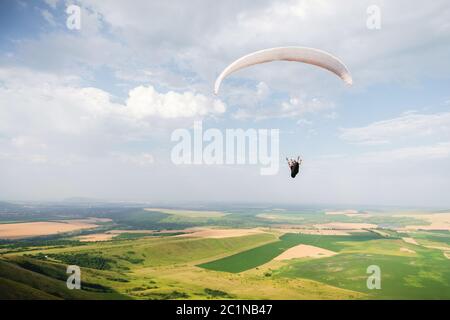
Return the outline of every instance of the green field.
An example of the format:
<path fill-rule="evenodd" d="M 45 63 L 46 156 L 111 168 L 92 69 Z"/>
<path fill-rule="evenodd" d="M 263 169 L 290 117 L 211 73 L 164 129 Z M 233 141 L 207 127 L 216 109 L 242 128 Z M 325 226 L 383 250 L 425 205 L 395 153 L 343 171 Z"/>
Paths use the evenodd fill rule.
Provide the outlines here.
<path fill-rule="evenodd" d="M 224 258 L 199 265 L 199 267 L 212 270 L 230 272 L 236 273 L 245 271 L 262 265 L 272 260 L 286 250 L 297 245 L 302 244 L 314 245 L 326 249 L 334 251 L 338 251 L 344 247 L 346 241 L 366 241 L 381 238 L 373 233 L 363 233 L 350 236 L 321 236 L 301 234 L 291 234 L 282 235 L 278 241 L 271 243 Z"/>
<path fill-rule="evenodd" d="M 157 233 L 139 233 L 135 232 L 131 233 L 123 232 L 125 233 L 121 233 L 114 237 L 115 240 L 130 240 L 142 238 L 147 237 L 167 237 L 179 235 L 184 234 L 184 232 L 177 232 Z"/>
<path fill-rule="evenodd" d="M 71 208 L 71 218 L 99 217 L 112 219 L 108 224 L 99 224 L 99 228 L 74 234 L 61 234 L 36 238 L 0 241 L 0 299 L 450 299 L 450 233 L 446 231 L 405 231 L 394 227 L 420 223 L 417 219 L 392 215 L 357 217 L 325 215 L 322 210 L 283 211 L 277 221 L 277 213 L 269 212 L 270 220 L 261 216 L 262 210 L 256 208 L 198 211 L 191 208 L 175 211 L 147 211 L 143 208 L 96 208 L 92 210 Z M 295 233 L 282 233 L 279 224 L 313 228 L 314 224 L 337 222 L 362 222 L 380 222 L 378 229 L 352 232 L 347 235 L 319 235 Z M 182 229 L 209 226 L 213 229 L 262 227 L 263 232 L 244 236 L 224 237 L 179 237 L 183 233 L 192 233 L 192 229 Z M 301 258 L 281 261 L 273 259 L 288 249 L 300 244 L 305 244 L 337 252 L 333 257 Z M 69 290 L 66 286 L 66 265 L 78 265 L 82 271 L 82 290 Z M 134 231 L 124 232 L 110 240 L 101 242 L 80 242 L 77 237 L 81 234 L 109 232 L 115 229 Z M 367 289 L 367 268 L 372 264 L 381 268 L 381 290 Z M 41 221 L 50 214 L 42 208 L 43 216 L 32 212 L 32 218 Z M 405 243 L 402 237 L 415 239 L 418 244 Z M 214 212 L 226 212 L 226 215 L 218 215 Z M 162 230 L 174 230 L 164 233 L 156 232 Z"/>
<path fill-rule="evenodd" d="M 417 257 L 406 257 L 374 254 L 343 254 L 314 261 L 300 261 L 291 263 L 277 271 L 275 277 L 305 278 L 318 281 L 339 287 L 366 293 L 372 298 L 389 299 L 450 299 L 450 260 L 444 257 L 440 251 L 421 251 Z M 367 274 L 366 270 L 369 265 L 378 265 L 381 270 L 381 289 L 369 290 L 366 285 Z"/>
<path fill-rule="evenodd" d="M 280 237 L 280 239 L 274 242 L 257 247 L 243 252 L 210 262 L 198 265 L 200 267 L 207 269 L 218 271 L 223 271 L 236 273 L 251 269 L 268 262 L 286 250 L 301 243 L 301 236 L 294 234 L 287 234 Z"/>

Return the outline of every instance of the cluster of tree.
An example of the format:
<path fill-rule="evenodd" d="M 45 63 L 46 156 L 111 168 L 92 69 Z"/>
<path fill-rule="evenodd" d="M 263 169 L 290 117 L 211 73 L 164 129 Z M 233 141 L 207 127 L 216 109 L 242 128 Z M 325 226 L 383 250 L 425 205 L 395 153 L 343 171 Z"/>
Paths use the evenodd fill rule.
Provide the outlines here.
<path fill-rule="evenodd" d="M 32 256 L 34 258 L 44 260 L 52 259 L 56 260 L 68 265 L 77 265 L 77 266 L 89 268 L 101 270 L 110 270 L 114 261 L 103 257 L 85 253 L 61 254 L 58 253 L 54 254 L 46 254 L 40 253 Z"/>

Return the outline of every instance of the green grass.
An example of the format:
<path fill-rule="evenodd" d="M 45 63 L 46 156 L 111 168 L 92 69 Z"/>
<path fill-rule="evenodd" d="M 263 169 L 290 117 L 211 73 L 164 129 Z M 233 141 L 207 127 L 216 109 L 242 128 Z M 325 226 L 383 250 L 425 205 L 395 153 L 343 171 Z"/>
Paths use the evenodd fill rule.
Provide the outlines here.
<path fill-rule="evenodd" d="M 219 290 L 213 286 L 208 291 L 190 290 L 191 285 L 181 287 L 172 281 L 166 279 L 156 280 L 153 276 L 159 276 L 160 272 L 166 272 L 174 268 L 183 268 L 195 261 L 216 258 L 224 254 L 237 252 L 277 239 L 274 234 L 258 234 L 248 236 L 216 239 L 171 238 L 169 237 L 159 238 L 154 237 L 104 243 L 94 243 L 77 247 L 43 249 L 33 251 L 32 256 L 24 253 L 7 255 L 7 266 L 19 269 L 21 273 L 36 275 L 33 279 L 38 283 L 30 282 L 29 278 L 21 279 L 16 291 L 21 294 L 22 298 L 36 298 L 34 289 L 29 290 L 30 294 L 26 295 L 27 289 L 32 288 L 43 292 L 42 298 L 49 298 L 46 294 L 50 295 L 54 298 L 71 299 L 91 299 L 106 298 L 116 299 L 122 295 L 116 295 L 116 291 L 126 296 L 141 299 L 180 299 L 189 298 L 193 294 L 198 297 L 217 297 L 226 298 L 228 290 Z M 66 290 L 65 285 L 66 276 L 65 269 L 67 264 L 74 264 L 82 266 L 82 286 L 83 290 L 74 292 Z M 9 272 L 2 277 L 7 268 L 0 264 L 0 278 L 5 279 L 3 286 L 5 290 L 19 281 L 13 276 L 19 272 Z M 141 268 L 151 268 L 148 272 L 140 273 Z M 108 262 L 109 267 L 105 269 L 103 264 L 104 260 Z M 51 284 L 51 289 L 45 286 Z M 134 273 L 139 272 L 139 277 Z"/>
<path fill-rule="evenodd" d="M 69 290 L 66 285 L 67 274 L 65 274 L 65 266 L 61 265 L 55 265 L 24 257 L 10 259 L 0 259 L 0 299 L 122 299 L 127 298 L 113 290 L 94 283 L 90 282 L 91 278 L 82 269 L 82 283 L 85 282 L 84 288 L 82 284 L 82 290 Z"/>
<path fill-rule="evenodd" d="M 137 230 L 159 230 L 166 229 L 170 230 L 181 229 L 197 226 L 213 225 L 221 222 L 224 217 L 220 216 L 202 216 L 201 214 L 192 216 L 169 214 L 162 211 L 151 211 L 143 209 L 137 209 L 123 214 L 117 214 L 111 217 L 121 228 L 129 228 Z"/>
<path fill-rule="evenodd" d="M 329 250 L 338 252 L 350 246 L 350 242 L 362 242 L 374 240 L 383 239 L 383 237 L 378 234 L 371 232 L 365 232 L 361 233 L 353 233 L 349 236 L 345 235 L 329 235 L 325 236 L 321 235 L 299 234 L 300 243 L 303 244 L 316 246 L 322 248 Z"/>
<path fill-rule="evenodd" d="M 199 216 L 194 212 L 186 212 L 182 215 L 133 209 L 113 211 L 105 216 L 114 219 L 114 226 L 108 226 L 103 229 L 149 230 L 174 229 L 171 233 L 147 233 L 143 231 L 122 233 L 111 241 L 90 243 L 71 241 L 58 236 L 0 242 L 0 299 L 120 299 L 125 298 L 148 299 L 320 299 L 325 298 L 340 299 L 351 298 L 388 299 L 450 299 L 450 260 L 445 258 L 442 251 L 408 244 L 397 238 L 407 236 L 389 229 L 380 229 L 391 236 L 385 238 L 369 231 L 345 236 L 327 236 L 296 234 L 289 234 L 279 237 L 275 234 L 269 233 L 219 239 L 207 238 L 172 237 L 180 233 L 175 230 L 187 227 L 211 225 L 222 227 L 269 227 L 276 222 L 258 217 L 262 209 L 245 209 L 219 217 Z M 394 216 L 351 217 L 326 215 L 319 212 L 283 212 L 278 215 L 297 224 L 317 224 L 331 222 L 355 222 L 380 223 L 386 228 L 419 223 L 416 219 Z M 304 258 L 272 263 L 259 269 L 254 269 L 270 261 L 287 249 L 300 244 L 307 244 L 338 252 L 336 256 L 317 259 Z M 450 232 L 417 231 L 409 235 L 422 243 L 442 247 L 450 242 Z M 79 265 L 82 269 L 82 290 L 68 290 L 65 281 L 67 277 L 66 268 L 69 263 Z M 367 290 L 367 267 L 372 264 L 381 266 L 382 275 L 382 290 Z M 416 252 L 407 252 L 401 248 L 407 248 Z M 253 268 L 251 272 L 239 273 Z"/>
<path fill-rule="evenodd" d="M 297 260 L 275 272 L 274 278 L 306 278 L 339 287 L 366 293 L 373 299 L 450 299 L 450 260 L 446 259 L 440 251 L 434 250 L 419 250 L 417 256 L 412 257 L 362 253 L 342 254 L 326 258 L 314 260 Z M 381 270 L 381 290 L 368 290 L 366 283 L 369 274 L 365 273 L 369 265 L 378 265 Z"/>
<path fill-rule="evenodd" d="M 419 240 L 427 240 L 435 242 L 441 242 L 445 244 L 450 245 L 450 232 L 443 231 L 427 232 L 422 232 L 418 231 L 411 234 L 412 237 Z"/>
<path fill-rule="evenodd" d="M 234 252 L 256 246 L 276 238 L 270 234 L 258 234 L 249 236 L 217 239 L 184 239 L 180 238 L 176 239 L 164 238 L 152 244 L 149 243 L 144 246 L 137 246 L 135 251 L 145 258 L 144 266 L 159 266 L 193 262 L 193 261 L 206 259 L 220 255 L 226 252 Z"/>
<path fill-rule="evenodd" d="M 0 278 L 0 300 L 22 300 L 26 299 L 33 300 L 53 300 L 61 298 L 50 294 L 44 291 L 39 290 L 19 282 L 13 281 L 9 279 Z"/>
<path fill-rule="evenodd" d="M 271 243 L 270 243 L 242 252 L 218 260 L 198 265 L 199 267 L 217 271 L 223 271 L 237 273 L 259 266 L 271 260 L 286 250 L 299 244 L 300 238 L 298 234 L 288 234 L 281 236 L 279 240 Z"/>
<path fill-rule="evenodd" d="M 160 208 L 147 208 L 144 210 L 152 212 L 158 212 L 166 214 L 185 217 L 190 218 L 202 218 L 221 217 L 226 215 L 226 213 L 218 211 L 202 210 L 187 210 Z"/>
<path fill-rule="evenodd" d="M 380 238 L 379 234 L 367 233 L 356 234 L 349 236 L 321 236 L 289 233 L 282 236 L 277 241 L 217 260 L 198 265 L 199 267 L 211 270 L 238 273 L 257 267 L 270 261 L 286 250 L 300 244 L 308 244 L 335 251 L 345 248 L 344 241 L 366 241 Z"/>
<path fill-rule="evenodd" d="M 272 234 L 263 233 L 247 236 L 216 239 L 210 238 L 191 238 L 169 237 L 148 237 L 130 240 L 92 243 L 76 247 L 60 248 L 36 250 L 31 252 L 33 255 L 55 257 L 55 259 L 65 262 L 72 258 L 81 258 L 77 263 L 82 263 L 87 267 L 92 267 L 97 265 L 97 258 L 100 257 L 105 260 L 113 271 L 121 271 L 138 267 L 150 267 L 173 266 L 179 264 L 191 263 L 207 259 L 213 259 L 228 253 L 233 253 L 248 249 L 278 239 Z M 138 261 L 140 263 L 132 263 Z"/>
<path fill-rule="evenodd" d="M 426 225 L 430 223 L 417 218 L 391 215 L 375 214 L 364 216 L 357 216 L 351 217 L 343 215 L 327 215 L 323 212 L 284 212 L 280 213 L 276 212 L 268 212 L 256 215 L 256 217 L 260 219 L 260 222 L 273 223 L 277 223 L 309 225 L 325 223 L 339 222 L 350 223 L 366 223 L 377 224 L 384 228 L 391 228 L 404 227 L 408 225 Z M 273 219 L 262 218 L 265 216 L 263 215 L 270 215 Z"/>
<path fill-rule="evenodd" d="M 113 238 L 115 240 L 130 240 L 142 238 L 147 237 L 167 237 L 179 235 L 184 234 L 184 232 L 177 232 L 157 233 L 128 233 L 124 232 L 126 233 L 121 233 Z"/>

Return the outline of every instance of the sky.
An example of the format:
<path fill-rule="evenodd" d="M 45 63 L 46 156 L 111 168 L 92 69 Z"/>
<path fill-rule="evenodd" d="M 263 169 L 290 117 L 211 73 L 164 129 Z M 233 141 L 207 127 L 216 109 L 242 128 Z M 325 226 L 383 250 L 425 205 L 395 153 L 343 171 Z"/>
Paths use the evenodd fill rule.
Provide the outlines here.
<path fill-rule="evenodd" d="M 0 4 L 0 200 L 57 200 L 74 197 L 88 197 L 107 201 L 192 202 L 250 202 L 308 204 L 450 206 L 450 3 L 445 0 L 426 1 L 302 0 L 221 1 L 193 0 L 148 1 L 54 0 L 37 1 L 3 0 Z M 202 121 L 204 129 L 280 129 L 280 169 L 276 175 L 260 175 L 260 165 L 176 165 L 171 160 L 171 133 L 180 128 L 191 129 L 196 121 Z M 280 46 L 301 46 L 317 48 L 332 53 L 345 63 L 354 78 L 350 88 L 332 74 L 314 66 L 290 62 L 276 62 L 255 66 L 235 73 L 224 81 L 219 95 L 213 95 L 214 81 L 223 69 L 234 60 L 253 51 Z M 284 159 L 299 155 L 303 158 L 300 174 L 293 180 Z M 69 5 L 80 7 L 80 29 L 67 27 Z M 379 28 L 368 28 L 371 5 L 380 9 Z"/>

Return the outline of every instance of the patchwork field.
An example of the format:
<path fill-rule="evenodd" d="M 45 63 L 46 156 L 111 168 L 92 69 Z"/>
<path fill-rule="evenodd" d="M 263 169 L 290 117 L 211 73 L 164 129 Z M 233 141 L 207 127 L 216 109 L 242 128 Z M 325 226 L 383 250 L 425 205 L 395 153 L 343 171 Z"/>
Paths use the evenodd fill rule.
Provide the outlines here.
<path fill-rule="evenodd" d="M 83 214 L 64 221 L 57 214 L 51 221 L 19 222 L 2 224 L 13 236 L 24 235 L 24 238 L 5 239 L 0 242 L 0 299 L 450 299 L 450 232 L 446 230 L 411 229 L 407 226 L 433 226 L 428 214 L 410 216 L 382 213 L 357 214 L 361 211 L 337 210 L 332 214 L 327 211 L 268 210 L 270 217 L 261 215 L 261 209 L 209 210 L 148 208 L 116 209 L 95 209 L 96 215 L 84 208 L 80 210 Z M 65 285 L 67 265 L 79 265 L 82 270 L 82 290 L 68 290 Z M 379 266 L 381 271 L 381 290 L 367 289 L 367 268 L 372 265 Z M 435 219 L 444 219 L 438 214 Z"/>
<path fill-rule="evenodd" d="M 98 227 L 95 220 L 69 220 L 65 221 L 43 222 L 34 222 L 14 223 L 0 224 L 0 239 L 16 239 L 33 237 L 47 235 L 52 235 L 54 234 L 71 232 L 84 229 L 92 229 Z"/>
<path fill-rule="evenodd" d="M 198 229 L 187 230 L 188 232 L 184 234 L 180 235 L 180 237 L 189 237 L 210 238 L 219 238 L 236 237 L 254 234 L 264 233 L 261 229 L 227 229 L 205 228 L 200 228 Z"/>
<path fill-rule="evenodd" d="M 88 242 L 107 241 L 111 240 L 116 236 L 115 234 L 107 233 L 97 233 L 93 234 L 79 236 L 75 238 L 82 242 Z"/>
<path fill-rule="evenodd" d="M 313 246 L 309 245 L 301 244 L 289 249 L 288 249 L 275 258 L 274 260 L 288 260 L 308 257 L 311 258 L 319 258 L 336 255 L 337 253 L 332 251 Z"/>
<path fill-rule="evenodd" d="M 226 215 L 226 213 L 218 211 L 203 211 L 173 209 L 155 208 L 147 208 L 144 210 L 154 212 L 159 212 L 171 215 L 176 215 L 191 218 L 199 218 L 220 217 Z"/>
<path fill-rule="evenodd" d="M 258 214 L 257 217 L 274 221 L 283 222 L 281 221 L 294 222 L 298 220 L 303 220 L 303 217 L 299 216 L 291 215 L 287 215 L 289 214 L 284 215 L 279 213 L 265 213 L 261 214 Z"/>
<path fill-rule="evenodd" d="M 257 267 L 266 263 L 279 256 L 284 252 L 291 248 L 301 244 L 314 245 L 322 249 L 334 250 L 338 250 L 344 247 L 345 241 L 365 241 L 379 238 L 377 235 L 368 233 L 366 234 L 358 234 L 351 236 L 317 236 L 301 234 L 294 234 L 290 233 L 281 236 L 278 241 L 273 242 L 250 250 L 244 251 L 234 255 L 199 265 L 199 267 L 212 270 L 238 273 L 244 271 Z"/>
<path fill-rule="evenodd" d="M 331 257 L 309 261 L 298 261 L 280 269 L 276 273 L 276 277 L 298 277 L 307 278 L 339 287 L 365 293 L 374 298 L 391 299 L 449 299 L 450 295 L 450 263 L 440 252 L 434 251 L 427 252 L 422 250 L 413 256 L 397 256 L 377 254 L 341 254 Z M 375 265 L 380 267 L 382 274 L 381 290 L 369 290 L 366 285 L 367 274 L 366 270 L 369 265 Z"/>
<path fill-rule="evenodd" d="M 366 217 L 370 216 L 370 215 L 364 212 L 361 212 L 357 210 L 353 210 L 349 209 L 351 210 L 332 211 L 326 211 L 325 214 L 328 215 L 344 215 L 348 217 Z"/>
<path fill-rule="evenodd" d="M 408 217 L 412 217 L 418 219 L 424 220 L 429 224 L 425 225 L 410 225 L 405 227 L 406 230 L 443 230 L 450 231 L 450 212 L 445 213 L 425 214 L 405 214 L 400 216 Z"/>
<path fill-rule="evenodd" d="M 369 229 L 373 229 L 377 228 L 377 224 L 361 223 L 337 222 L 332 222 L 330 223 L 322 224 L 318 224 L 314 225 L 314 227 L 320 230 L 320 229 L 331 230 L 358 230 Z"/>

